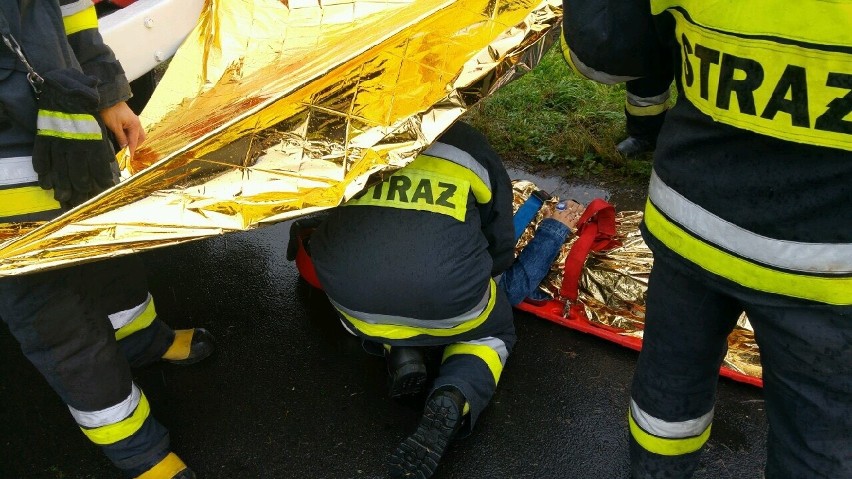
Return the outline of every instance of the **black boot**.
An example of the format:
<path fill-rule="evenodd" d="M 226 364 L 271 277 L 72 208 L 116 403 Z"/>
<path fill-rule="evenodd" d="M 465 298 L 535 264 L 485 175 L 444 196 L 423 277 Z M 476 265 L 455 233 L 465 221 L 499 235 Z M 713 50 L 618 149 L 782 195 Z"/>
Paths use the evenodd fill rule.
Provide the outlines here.
<path fill-rule="evenodd" d="M 456 388 L 448 387 L 436 390 L 432 393 L 426 403 L 423 415 L 416 431 L 401 443 L 391 457 L 388 465 L 391 478 L 409 478 L 426 479 L 432 477 L 436 470 L 439 462 L 450 442 L 460 429 L 463 421 L 464 406 L 466 402 L 464 396 Z"/>
<path fill-rule="evenodd" d="M 394 346 L 386 354 L 390 384 L 390 397 L 397 398 L 418 394 L 422 392 L 427 379 L 427 371 L 422 350 L 419 348 Z"/>
<path fill-rule="evenodd" d="M 617 145 L 617 149 L 620 154 L 627 158 L 634 158 L 645 154 L 652 153 L 655 149 L 656 146 L 654 142 L 638 137 L 629 136 Z"/>
<path fill-rule="evenodd" d="M 215 351 L 215 341 L 213 335 L 205 329 L 201 328 L 186 330 L 179 330 L 175 331 L 175 338 L 172 344 L 162 357 L 163 360 L 174 364 L 179 364 L 183 365 L 194 364 L 203 360 L 210 356 Z"/>

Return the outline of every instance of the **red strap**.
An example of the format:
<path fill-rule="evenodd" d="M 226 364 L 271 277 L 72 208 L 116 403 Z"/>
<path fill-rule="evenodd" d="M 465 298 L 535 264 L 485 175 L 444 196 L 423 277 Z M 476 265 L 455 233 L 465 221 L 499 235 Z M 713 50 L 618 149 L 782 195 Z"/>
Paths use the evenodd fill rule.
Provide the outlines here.
<path fill-rule="evenodd" d="M 618 241 L 614 239 L 616 235 L 615 212 L 614 206 L 601 199 L 595 199 L 589 204 L 578 222 L 577 238 L 571 248 L 565 262 L 563 274 L 563 280 L 559 295 L 572 301 L 576 301 L 579 293 L 579 280 L 587 257 L 590 251 L 600 251 L 610 249 L 619 245 Z"/>

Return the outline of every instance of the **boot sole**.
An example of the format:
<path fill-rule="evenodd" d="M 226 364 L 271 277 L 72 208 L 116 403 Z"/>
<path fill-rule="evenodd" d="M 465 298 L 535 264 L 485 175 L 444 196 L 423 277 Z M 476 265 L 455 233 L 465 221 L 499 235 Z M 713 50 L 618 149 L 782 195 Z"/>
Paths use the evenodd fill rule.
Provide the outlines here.
<path fill-rule="evenodd" d="M 427 373 L 425 365 L 421 364 L 408 364 L 398 369 L 392 378 L 390 390 L 390 396 L 395 399 L 400 397 L 416 395 L 422 392 L 426 383 L 427 377 Z"/>
<path fill-rule="evenodd" d="M 389 460 L 389 470 L 391 478 L 405 478 L 428 479 L 435 473 L 439 462 L 456 431 L 463 416 L 457 406 L 450 398 L 439 397 L 429 401 L 426 405 L 423 416 L 416 431 L 400 444 Z"/>

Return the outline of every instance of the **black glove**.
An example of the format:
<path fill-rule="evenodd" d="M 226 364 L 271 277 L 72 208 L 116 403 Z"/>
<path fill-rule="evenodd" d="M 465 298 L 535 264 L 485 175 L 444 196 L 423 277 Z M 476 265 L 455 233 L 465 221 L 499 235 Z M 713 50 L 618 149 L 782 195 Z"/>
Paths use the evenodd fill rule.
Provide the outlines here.
<path fill-rule="evenodd" d="M 327 219 L 328 215 L 323 213 L 314 216 L 301 218 L 295 221 L 291 224 L 288 244 L 286 254 L 286 258 L 291 261 L 295 260 L 299 246 L 298 242 L 300 238 L 305 248 L 308 249 L 307 244 L 310 238 L 310 234 L 321 224 Z"/>
<path fill-rule="evenodd" d="M 33 166 L 38 176 L 40 186 L 44 189 L 53 189 L 55 199 L 65 208 L 76 206 L 115 184 L 116 180 L 111 166 L 115 161 L 115 154 L 105 136 L 97 115 L 98 105 L 97 80 L 73 69 L 64 69 L 43 74 L 44 82 L 38 101 L 37 135 L 34 143 Z"/>

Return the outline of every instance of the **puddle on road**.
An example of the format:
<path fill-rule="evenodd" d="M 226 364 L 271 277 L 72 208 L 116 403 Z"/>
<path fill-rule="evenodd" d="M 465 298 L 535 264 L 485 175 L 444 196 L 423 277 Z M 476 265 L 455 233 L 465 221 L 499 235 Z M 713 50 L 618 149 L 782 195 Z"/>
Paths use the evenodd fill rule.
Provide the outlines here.
<path fill-rule="evenodd" d="M 588 182 L 568 182 L 562 177 L 551 175 L 541 175 L 523 170 L 518 168 L 508 167 L 507 170 L 511 179 L 523 179 L 533 182 L 540 188 L 561 199 L 571 198 L 583 204 L 587 204 L 595 198 L 601 198 L 615 205 L 617 210 L 643 210 L 645 191 L 634 187 L 616 188 L 610 189 Z"/>
<path fill-rule="evenodd" d="M 511 179 L 521 179 L 531 181 L 540 188 L 561 199 L 572 198 L 581 203 L 586 204 L 597 197 L 609 201 L 611 194 L 608 190 L 591 185 L 577 184 L 568 184 L 563 178 L 555 177 L 546 177 L 513 168 L 508 168 L 507 170 Z"/>

